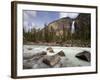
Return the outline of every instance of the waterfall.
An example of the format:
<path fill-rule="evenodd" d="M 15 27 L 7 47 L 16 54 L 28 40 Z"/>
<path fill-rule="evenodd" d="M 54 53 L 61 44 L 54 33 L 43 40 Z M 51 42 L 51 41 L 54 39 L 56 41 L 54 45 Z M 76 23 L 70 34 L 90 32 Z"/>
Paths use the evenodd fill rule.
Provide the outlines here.
<path fill-rule="evenodd" d="M 75 21 L 73 21 L 72 24 L 71 29 L 71 33 L 74 33 L 75 31 L 75 26 L 74 25 Z"/>

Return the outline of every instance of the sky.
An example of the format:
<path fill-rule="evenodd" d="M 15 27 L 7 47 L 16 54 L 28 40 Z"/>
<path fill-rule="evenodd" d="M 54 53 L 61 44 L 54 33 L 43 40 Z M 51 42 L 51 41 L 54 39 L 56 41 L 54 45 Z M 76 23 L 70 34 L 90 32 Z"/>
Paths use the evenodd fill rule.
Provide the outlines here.
<path fill-rule="evenodd" d="M 66 17 L 68 17 L 74 19 L 80 14 L 78 13 L 73 13 L 65 12 L 61 12 L 47 11 L 38 11 L 28 10 L 24 10 L 23 13 L 23 23 L 25 31 L 27 31 L 33 28 L 38 28 L 36 29 L 41 28 L 45 27 L 44 26 L 44 24 L 49 24 L 49 23 L 61 18 Z"/>

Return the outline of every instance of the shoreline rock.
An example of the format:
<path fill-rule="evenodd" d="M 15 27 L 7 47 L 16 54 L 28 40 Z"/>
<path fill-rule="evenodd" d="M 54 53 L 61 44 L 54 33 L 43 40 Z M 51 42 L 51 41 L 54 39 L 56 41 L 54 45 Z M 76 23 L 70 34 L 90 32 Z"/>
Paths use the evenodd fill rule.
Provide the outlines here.
<path fill-rule="evenodd" d="M 52 53 L 54 53 L 54 51 L 52 47 L 48 47 L 47 50 L 48 51 Z"/>
<path fill-rule="evenodd" d="M 83 60 L 90 62 L 91 60 L 91 56 L 90 52 L 86 51 L 82 51 L 84 52 L 81 52 L 77 54 L 76 54 L 75 58 L 76 57 Z"/>
<path fill-rule="evenodd" d="M 64 57 L 65 55 L 63 51 L 62 50 L 56 54 L 60 55 L 58 56 Z"/>
<path fill-rule="evenodd" d="M 60 56 L 56 55 L 52 56 L 45 56 L 43 59 L 43 63 L 44 63 L 52 67 L 56 65 L 61 59 Z"/>
<path fill-rule="evenodd" d="M 35 53 L 23 53 L 23 59 L 29 59 L 34 58 L 37 57 L 35 58 L 43 56 L 47 54 L 47 52 L 43 51 L 39 52 L 34 54 Z"/>

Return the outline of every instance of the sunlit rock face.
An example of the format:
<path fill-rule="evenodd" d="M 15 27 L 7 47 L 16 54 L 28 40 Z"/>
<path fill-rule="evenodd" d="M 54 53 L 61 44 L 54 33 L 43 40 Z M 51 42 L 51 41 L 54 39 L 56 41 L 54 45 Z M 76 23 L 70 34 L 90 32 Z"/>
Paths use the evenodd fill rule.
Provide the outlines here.
<path fill-rule="evenodd" d="M 63 32 L 65 29 L 67 33 L 68 31 L 72 33 L 72 35 L 75 31 L 75 23 L 76 19 L 79 15 L 79 13 L 61 13 L 61 15 L 60 19 L 52 22 L 48 24 L 48 28 L 50 31 L 52 27 L 57 33 L 56 33 L 58 36 L 63 34 Z"/>
<path fill-rule="evenodd" d="M 62 35 L 63 35 L 63 30 L 65 30 L 67 35 L 68 31 L 69 32 L 72 34 L 75 33 L 75 35 L 79 36 L 79 37 L 83 35 L 86 37 L 85 38 L 86 40 L 89 36 L 90 39 L 90 34 L 91 30 L 90 32 L 91 28 L 91 24 L 90 26 L 91 21 L 90 17 L 91 15 L 90 14 L 80 13 L 77 17 L 73 19 L 74 18 L 66 17 L 62 18 L 58 20 L 52 22 L 48 24 L 48 30 L 51 31 L 53 29 L 55 32 L 57 36 Z M 88 35 L 86 36 L 84 35 Z"/>
<path fill-rule="evenodd" d="M 64 17 L 66 18 L 62 18 L 58 20 L 54 21 L 49 24 L 48 23 L 48 27 L 49 31 L 53 30 L 50 28 L 54 28 L 53 29 L 56 33 L 57 36 L 62 35 L 63 35 L 63 29 L 67 31 L 65 32 L 70 31 L 71 31 L 72 21 L 73 20 L 68 17 Z"/>

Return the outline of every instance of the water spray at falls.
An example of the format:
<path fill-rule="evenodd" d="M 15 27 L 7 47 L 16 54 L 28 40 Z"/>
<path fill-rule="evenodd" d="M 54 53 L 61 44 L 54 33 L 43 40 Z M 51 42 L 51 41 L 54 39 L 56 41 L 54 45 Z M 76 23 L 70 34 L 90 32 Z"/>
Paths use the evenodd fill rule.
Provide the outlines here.
<path fill-rule="evenodd" d="M 72 35 L 75 31 L 75 26 L 74 25 L 75 21 L 72 22 L 71 31 Z"/>

